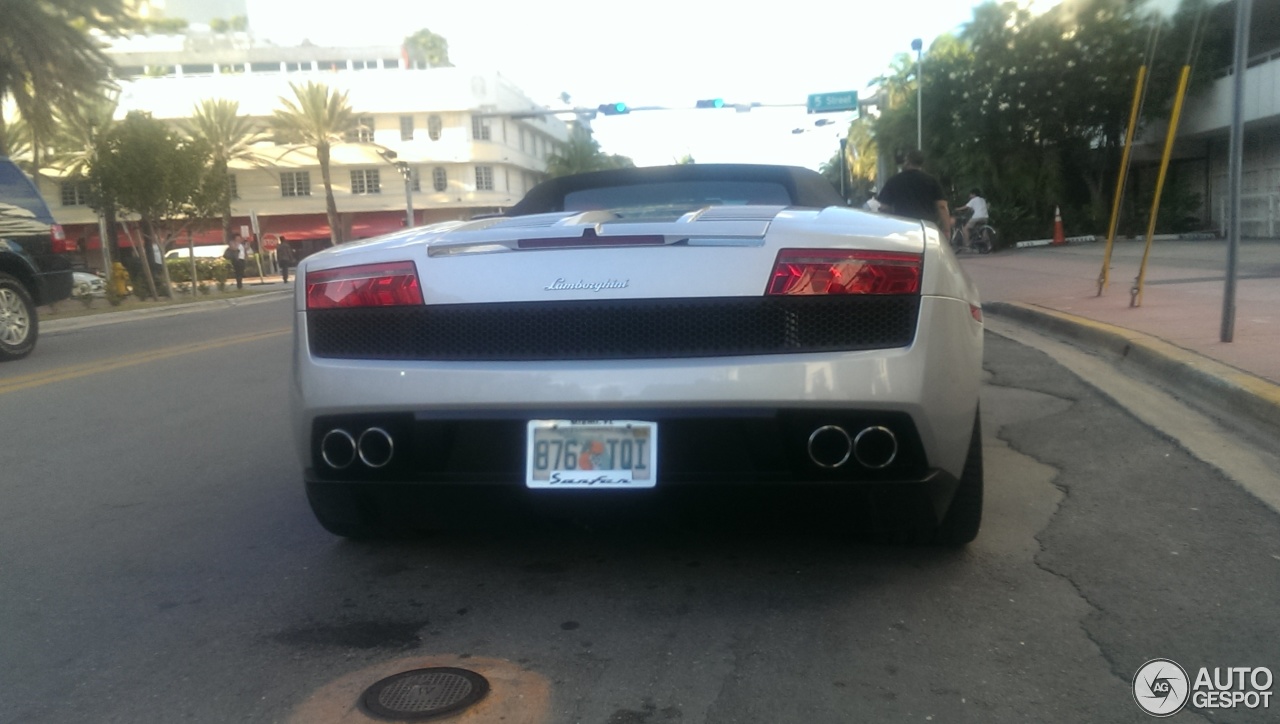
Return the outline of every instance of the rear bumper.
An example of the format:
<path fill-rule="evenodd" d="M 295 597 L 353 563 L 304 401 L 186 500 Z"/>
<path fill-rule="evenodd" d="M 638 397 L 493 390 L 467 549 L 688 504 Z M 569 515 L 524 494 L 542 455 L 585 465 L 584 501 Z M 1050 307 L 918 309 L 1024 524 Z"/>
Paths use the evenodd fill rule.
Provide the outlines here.
<path fill-rule="evenodd" d="M 725 483 L 858 483 L 923 481 L 936 472 L 958 479 L 963 468 L 978 399 L 983 331 L 963 300 L 928 296 L 921 300 L 918 332 L 911 346 L 882 350 L 718 358 L 523 362 L 437 362 L 316 359 L 310 355 L 304 315 L 299 314 L 294 349 L 295 372 L 291 392 L 298 455 L 309 481 L 365 479 L 423 484 L 523 484 L 525 424 L 529 419 L 634 419 L 659 421 L 660 452 L 673 456 L 659 471 L 658 485 Z M 866 420 L 892 419 L 915 448 L 909 466 L 872 474 L 850 468 L 816 477 L 794 458 L 806 455 L 802 442 L 822 418 L 858 431 Z M 327 425 L 363 425 L 367 419 L 396 427 L 411 452 L 402 471 L 387 469 L 369 477 L 355 473 L 333 475 L 317 467 L 317 437 Z"/>
<path fill-rule="evenodd" d="M 73 289 L 73 273 L 70 262 L 67 258 L 55 255 L 44 255 L 37 260 L 42 271 L 36 275 L 36 282 L 38 299 L 36 304 L 50 304 L 70 297 Z"/>
<path fill-rule="evenodd" d="M 657 481 L 660 486 L 806 484 L 827 485 L 922 481 L 934 473 L 911 416 L 901 412 L 845 409 L 715 410 L 660 411 L 639 409 L 611 409 L 612 417 L 657 422 Z M 502 413 L 488 412 L 483 416 L 395 413 L 321 416 L 311 422 L 307 482 L 375 482 L 461 486 L 521 486 L 525 484 L 528 411 L 511 411 Z M 341 467 L 334 467 L 321 453 L 323 439 L 333 431 L 358 439 L 368 430 L 384 431 L 394 441 L 389 461 L 373 467 L 358 458 L 342 457 Z M 820 436 L 816 445 L 811 441 L 815 431 L 836 426 L 847 431 L 849 440 L 865 429 L 892 439 L 892 447 L 868 445 L 836 450 L 837 441 Z M 541 411 L 537 419 L 584 419 L 600 411 L 566 409 Z"/>

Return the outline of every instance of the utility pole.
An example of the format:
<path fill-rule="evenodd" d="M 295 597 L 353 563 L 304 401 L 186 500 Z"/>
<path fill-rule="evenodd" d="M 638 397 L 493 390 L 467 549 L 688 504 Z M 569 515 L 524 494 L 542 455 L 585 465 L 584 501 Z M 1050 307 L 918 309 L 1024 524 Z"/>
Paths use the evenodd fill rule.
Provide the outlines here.
<path fill-rule="evenodd" d="M 1244 131 L 1243 124 L 1243 104 L 1245 77 L 1247 70 L 1248 46 L 1252 0 L 1238 0 L 1236 21 L 1231 132 L 1229 151 L 1229 213 L 1227 257 L 1220 342 L 1233 342 L 1235 321 L 1237 268 L 1241 227 L 1241 195 Z"/>
<path fill-rule="evenodd" d="M 923 150 L 922 137 L 922 89 L 923 85 L 922 66 L 922 50 L 923 44 L 922 39 L 918 38 L 912 40 L 911 46 L 917 53 L 917 150 Z"/>
<path fill-rule="evenodd" d="M 412 184 L 413 168 L 406 162 L 400 160 L 396 165 L 404 180 L 406 212 L 406 229 L 415 226 L 412 194 Z"/>

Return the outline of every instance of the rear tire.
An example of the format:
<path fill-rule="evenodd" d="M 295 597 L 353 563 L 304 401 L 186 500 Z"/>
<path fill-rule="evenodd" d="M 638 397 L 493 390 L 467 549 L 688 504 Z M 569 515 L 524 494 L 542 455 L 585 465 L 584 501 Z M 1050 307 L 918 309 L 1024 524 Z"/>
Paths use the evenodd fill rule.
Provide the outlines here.
<path fill-rule="evenodd" d="M 34 348 L 38 337 L 38 318 L 35 303 L 25 286 L 16 278 L 7 274 L 0 273 L 0 362 L 11 361 L 23 358 L 30 354 Z"/>
<path fill-rule="evenodd" d="M 951 504 L 933 536 L 934 543 L 946 546 L 962 546 L 974 540 L 979 532 L 983 509 L 984 482 L 980 414 L 976 412 L 969 450 L 959 483 Z"/>
<path fill-rule="evenodd" d="M 992 252 L 995 248 L 997 239 L 995 230 L 989 226 L 983 226 L 980 235 L 980 243 L 978 247 L 979 253 L 988 254 Z"/>
<path fill-rule="evenodd" d="M 380 532 L 377 501 L 373 491 L 360 484 L 326 483 L 315 483 L 307 482 L 306 487 L 307 498 L 315 517 L 322 527 L 334 535 L 352 539 L 367 539 L 377 537 Z"/>

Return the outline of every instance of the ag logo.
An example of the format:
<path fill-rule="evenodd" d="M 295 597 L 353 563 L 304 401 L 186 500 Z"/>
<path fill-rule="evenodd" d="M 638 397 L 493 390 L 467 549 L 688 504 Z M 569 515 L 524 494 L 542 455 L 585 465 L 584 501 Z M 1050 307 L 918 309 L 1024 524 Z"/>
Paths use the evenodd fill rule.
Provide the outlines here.
<path fill-rule="evenodd" d="M 1166 717 L 1174 715 L 1183 709 L 1189 699 L 1190 689 L 1190 681 L 1184 669 L 1174 661 L 1167 659 L 1152 659 L 1139 668 L 1134 677 L 1132 686 L 1134 698 L 1139 707 L 1149 714 L 1156 717 Z"/>

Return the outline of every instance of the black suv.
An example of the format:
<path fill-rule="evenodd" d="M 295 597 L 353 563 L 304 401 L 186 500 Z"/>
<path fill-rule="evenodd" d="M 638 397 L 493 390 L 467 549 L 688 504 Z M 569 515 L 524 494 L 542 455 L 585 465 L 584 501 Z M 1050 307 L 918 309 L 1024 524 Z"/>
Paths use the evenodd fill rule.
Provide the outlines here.
<path fill-rule="evenodd" d="M 38 334 L 37 306 L 51 304 L 71 296 L 73 273 L 68 252 L 74 250 L 74 244 L 69 244 L 61 227 L 55 221 L 32 180 L 8 158 L 0 156 L 0 362 L 19 359 L 29 354 L 35 346 Z"/>

